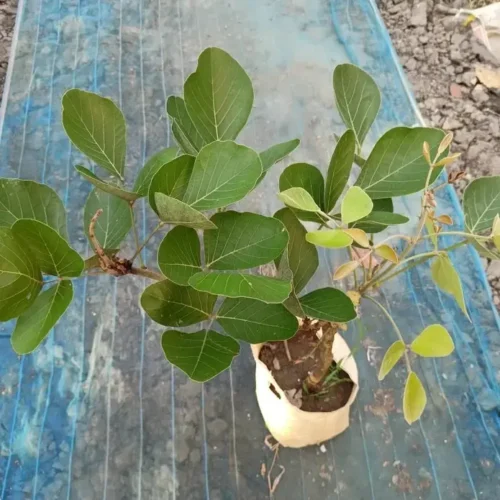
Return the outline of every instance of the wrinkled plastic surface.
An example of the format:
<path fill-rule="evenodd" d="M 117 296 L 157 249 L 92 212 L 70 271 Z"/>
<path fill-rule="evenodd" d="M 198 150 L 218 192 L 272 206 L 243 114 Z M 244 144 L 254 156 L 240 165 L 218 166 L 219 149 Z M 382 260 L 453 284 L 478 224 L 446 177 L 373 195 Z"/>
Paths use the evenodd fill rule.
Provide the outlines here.
<path fill-rule="evenodd" d="M 20 2 L 15 50 L 1 118 L 0 175 L 43 180 L 56 189 L 68 206 L 71 241 L 82 252 L 88 251 L 82 225 L 82 207 L 90 188 L 72 168 L 82 159 L 64 135 L 60 120 L 61 95 L 72 86 L 98 91 L 120 102 L 129 123 L 127 177 L 130 182 L 145 158 L 171 143 L 163 105 L 168 95 L 179 92 L 202 47 L 213 45 L 228 49 L 250 73 L 256 90 L 255 108 L 241 141 L 261 149 L 283 140 L 301 136 L 303 145 L 293 156 L 294 161 L 312 161 L 325 169 L 341 124 L 333 103 L 331 76 L 334 65 L 349 60 L 372 72 L 383 91 L 383 105 L 370 141 L 394 124 L 415 124 L 419 119 L 386 33 L 370 0 L 25 0 Z M 270 497 L 262 465 L 271 466 L 272 454 L 263 443 L 266 433 L 254 394 L 254 365 L 247 345 L 228 371 L 205 385 L 194 384 L 165 361 L 159 345 L 161 329 L 142 315 L 137 301 L 144 282 L 136 278 L 93 277 L 75 282 L 76 298 L 65 317 L 35 354 L 19 359 L 10 348 L 11 323 L 0 327 L 0 499 L 10 499 L 261 499 Z M 477 254 L 467 249 L 454 252 L 452 259 L 463 275 L 466 300 L 472 323 L 431 283 L 428 266 L 403 276 L 385 288 L 381 300 L 389 307 L 409 342 L 426 325 L 442 321 L 452 333 L 458 349 L 449 359 L 413 361 L 428 393 L 428 407 L 421 421 L 409 428 L 400 413 L 405 371 L 401 365 L 380 384 L 375 372 L 384 350 L 396 339 L 387 321 L 370 306 L 363 309 L 361 323 L 352 324 L 346 338 L 355 351 L 360 373 L 360 391 L 348 431 L 322 448 L 282 449 L 276 462 L 286 468 L 274 498 L 279 499 L 500 499 L 499 379 L 500 345 L 498 321 Z M 240 208 L 255 208 L 271 214 L 278 206 L 275 194 L 281 165 Z M 340 252 L 321 253 L 321 269 L 310 286 L 328 285 L 330 272 L 345 255 Z M 442 190 L 441 207 L 460 227 L 462 217 L 453 191 Z M 400 211 L 418 207 L 417 198 L 400 201 Z M 145 210 L 140 220 L 142 234 L 153 225 Z M 154 265 L 154 254 L 147 253 L 147 261 Z"/>

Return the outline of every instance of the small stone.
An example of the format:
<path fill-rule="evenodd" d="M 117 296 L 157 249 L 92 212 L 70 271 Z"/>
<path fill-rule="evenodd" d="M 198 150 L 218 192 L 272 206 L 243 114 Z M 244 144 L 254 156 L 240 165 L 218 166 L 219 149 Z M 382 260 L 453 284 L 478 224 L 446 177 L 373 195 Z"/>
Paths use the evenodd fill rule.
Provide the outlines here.
<path fill-rule="evenodd" d="M 420 1 L 414 4 L 411 14 L 410 23 L 409 21 L 410 26 L 427 26 L 427 2 L 425 1 Z"/>
<path fill-rule="evenodd" d="M 462 98 L 462 87 L 458 84 L 453 82 L 453 83 L 450 84 L 450 95 L 455 98 Z"/>
<path fill-rule="evenodd" d="M 446 131 L 451 131 L 459 129 L 463 127 L 463 124 L 459 121 L 453 118 L 449 117 L 447 118 L 446 118 L 443 124 L 443 129 L 448 130 Z"/>
<path fill-rule="evenodd" d="M 405 65 L 406 67 L 409 71 L 414 71 L 417 67 L 418 64 L 416 60 L 412 58 L 411 57 Z"/>
<path fill-rule="evenodd" d="M 495 279 L 499 279 L 500 277 L 500 261 L 496 260 L 491 262 L 487 269 L 487 275 L 490 280 Z"/>
<path fill-rule="evenodd" d="M 489 100 L 489 96 L 487 91 L 486 89 L 483 85 L 479 84 L 474 87 L 471 94 L 473 99 L 473 100 L 477 102 L 478 103 L 483 103 Z"/>
<path fill-rule="evenodd" d="M 325 446 L 323 443 L 320 447 L 320 451 L 323 453 L 327 453 L 325 452 L 327 451 Z"/>
<path fill-rule="evenodd" d="M 476 160 L 478 159 L 483 152 L 489 149 L 489 143 L 488 143 L 484 141 L 479 141 L 470 147 L 467 153 L 467 160 L 471 161 Z"/>

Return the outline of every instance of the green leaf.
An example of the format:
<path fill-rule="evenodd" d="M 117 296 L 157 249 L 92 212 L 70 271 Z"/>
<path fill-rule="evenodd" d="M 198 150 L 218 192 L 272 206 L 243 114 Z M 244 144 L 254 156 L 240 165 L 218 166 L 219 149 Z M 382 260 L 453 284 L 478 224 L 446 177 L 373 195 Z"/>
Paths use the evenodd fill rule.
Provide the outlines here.
<path fill-rule="evenodd" d="M 83 166 L 79 165 L 74 167 L 79 174 L 96 187 L 100 190 L 118 197 L 130 202 L 134 201 L 140 197 L 137 193 L 132 192 L 125 190 L 114 184 L 106 182 L 101 179 L 88 169 Z"/>
<path fill-rule="evenodd" d="M 377 246 L 376 246 L 374 250 L 375 254 L 384 259 L 389 261 L 393 263 L 398 263 L 399 259 L 399 258 L 395 250 L 390 246 L 386 244 L 382 244 Z"/>
<path fill-rule="evenodd" d="M 487 229 L 491 228 L 496 215 L 500 212 L 500 176 L 494 176 L 490 177 L 485 177 L 473 180 L 467 187 L 464 192 L 463 199 L 463 206 L 465 218 L 465 223 L 469 231 L 476 234 Z"/>
<path fill-rule="evenodd" d="M 104 249 L 110 249 L 117 248 L 131 229 L 133 222 L 129 203 L 122 199 L 107 193 L 94 189 L 90 194 L 86 202 L 84 210 L 84 226 L 85 232 L 88 236 L 89 227 L 91 219 L 99 209 L 103 209 L 103 213 L 98 219 L 95 228 L 95 234 L 98 241 Z"/>
<path fill-rule="evenodd" d="M 23 245 L 19 243 L 10 229 L 4 227 L 0 227 L 0 321 L 4 322 L 17 317 L 21 314 L 33 303 L 41 289 L 42 285 L 42 276 L 38 264 L 27 248 Z"/>
<path fill-rule="evenodd" d="M 289 295 L 291 291 L 291 283 L 288 281 L 263 276 L 259 276 L 239 273 L 230 274 L 216 271 L 200 273 L 193 276 L 189 279 L 189 285 L 201 292 L 205 292 L 216 295 L 237 298 L 241 297 L 252 298 L 268 303 L 282 303 Z"/>
<path fill-rule="evenodd" d="M 465 315 L 469 318 L 467 311 L 460 278 L 447 254 L 439 254 L 434 260 L 431 266 L 431 274 L 434 281 L 439 288 L 445 292 L 452 295 Z"/>
<path fill-rule="evenodd" d="M 160 193 L 182 201 L 186 192 L 195 162 L 195 157 L 187 155 L 182 155 L 161 166 L 151 180 L 148 193 L 149 201 L 151 208 L 156 212 L 158 212 L 155 199 L 155 193 Z"/>
<path fill-rule="evenodd" d="M 40 294 L 29 308 L 18 319 L 14 330 L 11 337 L 11 343 L 14 350 L 17 354 L 25 355 L 33 351 L 38 347 L 68 308 L 73 298 L 73 286 L 70 280 L 63 280 Z"/>
<path fill-rule="evenodd" d="M 217 297 L 213 295 L 199 292 L 188 286 L 181 286 L 167 280 L 151 284 L 144 291 L 141 297 L 141 306 L 153 321 L 165 326 L 184 327 L 209 319 L 215 304 Z"/>
<path fill-rule="evenodd" d="M 340 229 L 333 229 L 331 230 L 311 231 L 306 234 L 306 240 L 310 243 L 319 246 L 327 248 L 343 248 L 347 247 L 351 245 L 353 241 L 352 237 Z"/>
<path fill-rule="evenodd" d="M 364 189 L 372 199 L 376 199 L 407 195 L 424 189 L 429 167 L 423 155 L 422 146 L 424 142 L 430 143 L 431 157 L 435 155 L 444 134 L 443 130 L 420 127 L 411 128 L 403 127 L 396 127 L 385 133 L 377 142 L 365 163 L 357 180 L 356 185 Z M 431 177 L 431 183 L 435 181 L 443 168 L 434 168 Z"/>
<path fill-rule="evenodd" d="M 12 227 L 12 231 L 14 235 L 21 243 L 29 248 L 31 253 L 36 260 L 42 272 L 50 275 L 64 277 L 79 277 L 84 269 L 84 261 L 76 251 L 72 249 L 66 241 L 53 229 L 49 226 L 39 221 L 27 219 L 20 219 Z"/>
<path fill-rule="evenodd" d="M 381 99 L 380 92 L 375 82 L 370 75 L 354 65 L 348 64 L 341 64 L 336 67 L 333 74 L 333 84 L 336 104 L 342 119 L 347 128 L 352 129 L 356 135 L 356 139 L 359 149 L 365 138 L 379 111 Z"/>
<path fill-rule="evenodd" d="M 181 226 L 177 226 L 169 231 L 161 243 L 158 250 L 158 265 L 162 273 L 171 281 L 179 285 L 188 285 L 189 278 L 202 270 L 201 266 L 200 243 L 197 233 L 194 229 Z"/>
<path fill-rule="evenodd" d="M 281 160 L 287 156 L 292 152 L 298 147 L 300 143 L 300 139 L 295 139 L 277 144 L 265 150 L 260 153 L 260 158 L 262 163 L 264 175 L 273 165 Z"/>
<path fill-rule="evenodd" d="M 174 160 L 177 154 L 178 149 L 175 146 L 161 150 L 150 158 L 139 172 L 135 182 L 133 190 L 140 198 L 148 195 L 151 182 L 156 173 L 166 164 Z"/>
<path fill-rule="evenodd" d="M 427 327 L 415 338 L 410 347 L 413 352 L 424 357 L 445 357 L 451 354 L 454 350 L 454 342 L 445 327 L 439 324 L 435 324 Z"/>
<path fill-rule="evenodd" d="M 299 187 L 295 187 L 286 190 L 278 194 L 279 199 L 289 207 L 310 212 L 320 212 L 321 210 L 319 206 L 315 202 L 311 195 L 304 189 Z"/>
<path fill-rule="evenodd" d="M 187 111 L 185 101 L 180 97 L 170 96 L 167 101 L 167 114 L 172 118 L 172 132 L 178 144 L 185 153 L 191 155 L 196 156 L 197 154 L 207 143 L 203 138 L 196 128 L 192 120 Z"/>
<path fill-rule="evenodd" d="M 425 390 L 418 376 L 414 372 L 410 372 L 405 385 L 403 404 L 403 410 L 405 419 L 409 425 L 418 420 L 421 416 L 425 408 L 427 402 L 427 398 Z"/>
<path fill-rule="evenodd" d="M 207 143 L 219 140 L 234 140 L 245 125 L 252 109 L 254 96 L 251 80 L 240 65 L 226 52 L 217 48 L 206 48 L 199 57 L 196 71 L 187 78 L 184 87 L 184 95 L 187 111 L 199 133 Z"/>
<path fill-rule="evenodd" d="M 281 192 L 285 191 L 291 188 L 302 188 L 310 194 L 317 206 L 323 207 L 324 195 L 324 179 L 319 169 L 312 165 L 305 163 L 296 163 L 287 167 L 282 173 L 279 180 L 279 188 Z"/>
<path fill-rule="evenodd" d="M 193 380 L 199 382 L 205 382 L 211 379 L 229 367 L 233 359 L 239 352 L 239 344 L 233 339 L 210 330 L 208 331 L 199 331 L 195 333 L 188 333 L 176 331 L 165 331 L 162 336 L 162 347 L 168 361 L 179 368 Z"/>
<path fill-rule="evenodd" d="M 394 367 L 403 355 L 406 349 L 405 344 L 400 340 L 396 340 L 387 350 L 382 361 L 379 372 L 378 376 L 378 380 L 381 381 L 385 378 Z"/>
<path fill-rule="evenodd" d="M 205 262 L 207 268 L 218 270 L 234 270 L 247 269 L 268 263 L 279 256 L 286 247 L 288 240 L 288 234 L 283 224 L 277 219 L 251 213 L 238 213 L 233 210 L 213 215 L 211 220 L 218 228 L 213 231 L 209 231 L 204 234 Z"/>
<path fill-rule="evenodd" d="M 300 292 L 306 285 L 314 274 L 318 266 L 319 262 L 317 250 L 315 246 L 306 240 L 306 230 L 291 210 L 287 208 L 284 208 L 275 213 L 274 217 L 280 220 L 286 227 L 289 237 L 287 248 L 287 264 L 293 276 L 293 286 L 295 293 Z M 279 269 L 283 258 L 277 259 L 276 264 Z"/>
<path fill-rule="evenodd" d="M 217 319 L 227 334 L 236 339 L 244 341 L 252 344 L 290 339 L 297 332 L 298 326 L 298 322 L 295 316 L 289 312 L 282 304 L 267 304 L 261 301 L 243 298 L 232 299 L 226 298 L 223 303 L 217 314 Z"/>
<path fill-rule="evenodd" d="M 342 291 L 334 288 L 322 288 L 314 291 L 300 298 L 300 303 L 306 315 L 321 320 L 339 322 L 346 322 L 350 321 L 356 317 L 356 312 L 353 304 L 350 298 Z"/>
<path fill-rule="evenodd" d="M 224 207 L 240 200 L 248 194 L 255 186 L 262 173 L 262 166 L 259 155 L 251 149 L 237 144 L 231 141 L 216 141 L 204 147 L 197 156 L 183 201 L 198 210 L 209 210 Z"/>
<path fill-rule="evenodd" d="M 390 225 L 397 225 L 409 222 L 409 218 L 403 215 L 386 212 L 372 211 L 368 216 L 350 225 L 349 227 L 361 229 L 367 233 L 374 234 L 383 231 Z"/>
<path fill-rule="evenodd" d="M 341 214 L 342 222 L 345 224 L 351 223 L 359 220 L 369 215 L 373 208 L 373 203 L 372 201 L 365 191 L 357 186 L 352 186 L 347 192 L 342 201 L 341 210 Z"/>
<path fill-rule="evenodd" d="M 199 212 L 183 202 L 176 199 L 157 192 L 155 195 L 155 201 L 159 217 L 163 222 L 171 224 L 180 225 L 197 229 L 215 229 L 216 227 L 203 213 Z"/>
<path fill-rule="evenodd" d="M 68 137 L 77 148 L 94 162 L 111 173 L 122 178 L 125 164 L 126 148 L 126 126 L 125 119 L 122 113 L 112 100 L 93 93 L 77 89 L 71 89 L 66 92 L 62 99 L 62 123 Z"/>
<path fill-rule="evenodd" d="M 344 189 L 347 184 L 354 160 L 354 156 L 356 145 L 356 136 L 352 130 L 347 130 L 338 141 L 330 161 L 329 167 L 326 180 L 325 196 L 325 212 L 328 213 L 334 208 Z"/>
<path fill-rule="evenodd" d="M 54 190 L 45 185 L 33 181 L 14 179 L 0 179 L 0 227 L 6 227 L 10 228 L 18 219 L 33 219 L 45 223 L 57 231 L 64 239 L 68 239 L 66 223 L 66 212 L 62 202 Z"/>

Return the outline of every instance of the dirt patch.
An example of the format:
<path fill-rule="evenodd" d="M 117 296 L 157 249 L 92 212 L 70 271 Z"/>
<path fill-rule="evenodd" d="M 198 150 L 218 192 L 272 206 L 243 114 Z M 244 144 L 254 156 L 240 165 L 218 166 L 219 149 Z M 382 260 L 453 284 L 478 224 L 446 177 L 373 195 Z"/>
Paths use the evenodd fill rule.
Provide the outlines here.
<path fill-rule="evenodd" d="M 259 357 L 271 372 L 277 383 L 286 394 L 291 403 L 305 411 L 316 412 L 330 412 L 345 406 L 352 392 L 354 385 L 348 374 L 338 366 L 335 362 L 331 364 L 330 372 L 318 392 L 313 394 L 306 391 L 304 382 L 318 361 L 315 355 L 318 342 L 318 323 L 314 324 L 307 323 L 301 327 L 294 337 L 287 341 L 290 360 L 287 353 L 285 342 L 267 342 L 261 350 Z M 276 388 L 271 388 L 277 394 Z"/>

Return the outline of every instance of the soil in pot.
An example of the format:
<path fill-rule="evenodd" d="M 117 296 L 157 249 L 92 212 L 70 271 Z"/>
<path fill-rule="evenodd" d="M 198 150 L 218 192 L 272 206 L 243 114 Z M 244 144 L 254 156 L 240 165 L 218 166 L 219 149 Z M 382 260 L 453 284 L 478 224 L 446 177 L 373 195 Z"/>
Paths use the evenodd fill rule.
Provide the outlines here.
<path fill-rule="evenodd" d="M 312 412 L 329 412 L 337 410 L 346 404 L 354 387 L 353 383 L 348 374 L 333 361 L 326 376 L 314 392 L 307 390 L 306 381 L 310 373 L 320 362 L 320 350 L 318 346 L 319 340 L 317 334 L 321 327 L 321 323 L 305 320 L 293 338 L 287 341 L 289 356 L 284 342 L 267 342 L 260 351 L 259 358 L 271 372 L 274 378 L 281 388 L 287 395 L 290 402 L 302 410 Z"/>

